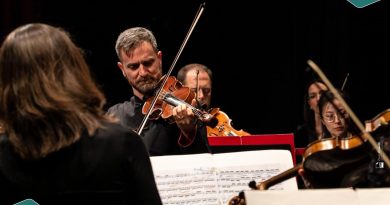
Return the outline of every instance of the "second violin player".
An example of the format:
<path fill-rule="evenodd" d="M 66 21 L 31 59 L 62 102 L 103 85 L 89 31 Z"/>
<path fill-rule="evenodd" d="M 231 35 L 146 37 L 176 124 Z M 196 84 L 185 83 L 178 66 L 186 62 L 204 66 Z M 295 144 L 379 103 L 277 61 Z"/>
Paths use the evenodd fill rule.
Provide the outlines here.
<path fill-rule="evenodd" d="M 123 31 L 118 37 L 115 48 L 119 61 L 117 64 L 123 76 L 131 86 L 134 95 L 127 101 L 114 105 L 108 109 L 108 113 L 115 115 L 120 119 L 120 123 L 129 129 L 133 130 L 137 129 L 144 117 L 142 110 L 143 104 L 148 97 L 152 96 L 158 86 L 159 82 L 163 75 L 162 70 L 162 51 L 158 50 L 157 42 L 152 32 L 146 28 L 140 27 L 135 27 Z M 205 138 L 206 130 L 195 123 L 197 119 L 192 110 L 184 104 L 173 108 L 173 116 L 175 123 L 171 124 L 163 119 L 149 120 L 145 126 L 141 136 L 151 156 L 163 155 L 197 153 L 208 152 L 208 147 Z"/>
<path fill-rule="evenodd" d="M 234 129 L 231 125 L 231 121 L 226 113 L 222 112 L 219 108 L 211 108 L 212 86 L 212 82 L 213 74 L 211 70 L 205 65 L 197 63 L 192 63 L 184 66 L 180 69 L 177 75 L 177 79 L 185 86 L 189 87 L 195 94 L 198 109 L 206 110 L 214 117 L 216 122 L 210 124 L 206 124 L 207 132 L 207 137 L 216 136 L 239 136 L 250 135 L 249 133 L 242 130 L 238 130 Z"/>
<path fill-rule="evenodd" d="M 206 110 L 210 108 L 211 99 L 212 93 L 212 78 L 213 74 L 211 70 L 206 66 L 202 64 L 195 63 L 191 63 L 184 66 L 178 71 L 177 78 L 185 86 L 189 87 L 195 94 L 196 100 L 199 108 Z"/>

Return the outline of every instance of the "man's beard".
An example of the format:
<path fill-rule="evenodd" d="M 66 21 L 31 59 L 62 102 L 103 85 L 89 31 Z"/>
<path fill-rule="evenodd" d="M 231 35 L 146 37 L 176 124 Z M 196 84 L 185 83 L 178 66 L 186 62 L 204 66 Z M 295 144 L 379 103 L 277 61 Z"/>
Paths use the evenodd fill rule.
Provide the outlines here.
<path fill-rule="evenodd" d="M 141 93 L 145 95 L 152 95 L 154 91 L 157 87 L 159 83 L 159 79 L 155 78 L 152 76 L 146 76 L 136 81 L 133 85 L 133 87 Z"/>

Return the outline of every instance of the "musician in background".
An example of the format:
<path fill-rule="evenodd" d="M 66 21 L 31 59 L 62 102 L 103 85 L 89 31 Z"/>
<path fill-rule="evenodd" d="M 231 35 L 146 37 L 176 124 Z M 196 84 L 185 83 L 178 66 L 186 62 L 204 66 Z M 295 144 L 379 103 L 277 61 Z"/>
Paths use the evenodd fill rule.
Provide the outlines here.
<path fill-rule="evenodd" d="M 321 81 L 316 79 L 307 84 L 305 91 L 304 100 L 304 123 L 298 127 L 294 133 L 295 139 L 295 143 L 296 147 L 300 147 L 304 148 L 310 143 L 314 141 L 319 139 L 323 134 L 323 127 L 319 110 L 318 106 L 318 102 L 321 96 L 322 92 L 328 90 L 327 86 Z"/>
<path fill-rule="evenodd" d="M 189 87 L 196 94 L 197 106 L 203 110 L 207 110 L 210 108 L 212 89 L 212 72 L 206 65 L 195 63 L 191 63 L 193 64 L 188 64 L 182 67 L 179 71 L 177 75 L 177 79 L 185 86 Z"/>
<path fill-rule="evenodd" d="M 349 115 L 339 100 L 335 97 L 333 93 L 328 90 L 322 94 L 318 103 L 318 107 L 323 127 L 323 132 L 319 139 L 308 145 L 307 149 L 310 148 L 316 149 L 315 147 L 319 148 L 322 146 L 312 146 L 315 145 L 322 145 L 334 143 L 334 148 L 329 147 L 329 148 L 321 150 L 317 150 L 305 158 L 305 170 L 300 170 L 299 173 L 303 178 L 307 187 L 318 188 L 328 188 L 351 187 L 359 186 L 364 179 L 365 176 L 348 177 L 358 166 L 366 166 L 366 164 L 369 160 L 369 153 L 358 130 L 355 125 L 351 120 Z M 347 96 L 340 91 L 340 94 L 347 103 L 348 101 Z M 339 149 L 340 146 L 344 146 L 344 149 Z M 344 144 L 340 143 L 342 139 Z"/>
<path fill-rule="evenodd" d="M 334 94 L 328 90 L 325 92 L 323 94 L 318 102 L 318 109 L 323 127 L 321 136 L 319 136 L 319 139 L 332 138 L 338 137 L 339 138 L 347 138 L 351 136 L 355 136 L 359 134 L 359 132 L 352 122 L 348 114 L 345 109 L 341 104 L 339 100 L 335 98 Z M 349 98 L 343 92 L 339 91 L 344 100 L 348 102 Z"/>
<path fill-rule="evenodd" d="M 208 112 L 213 115 L 218 122 L 216 126 L 212 126 L 210 125 L 206 127 L 207 131 L 207 136 L 243 136 L 251 134 L 242 130 L 235 130 L 230 124 L 230 120 L 227 114 L 217 108 L 211 108 L 212 82 L 213 77 L 212 72 L 208 67 L 202 64 L 192 63 L 184 66 L 180 69 L 177 75 L 178 80 L 183 83 L 183 85 L 188 87 L 195 93 L 197 101 L 197 107 L 202 110 Z"/>
<path fill-rule="evenodd" d="M 154 96 L 155 92 L 159 87 L 163 75 L 162 70 L 162 51 L 158 50 L 157 42 L 152 32 L 146 28 L 138 27 L 134 27 L 124 31 L 118 36 L 115 47 L 119 61 L 117 64 L 121 72 L 132 88 L 133 96 L 127 101 L 114 105 L 108 109 L 108 113 L 115 115 L 120 119 L 120 123 L 130 130 L 138 130 L 145 116 L 142 112 L 142 108 L 146 100 Z M 208 147 L 202 138 L 205 134 L 205 130 L 197 125 L 197 119 L 192 110 L 184 104 L 175 107 L 172 111 L 172 116 L 175 122 L 172 124 L 161 118 L 154 120 L 149 119 L 141 132 L 141 136 L 151 156 L 164 155 L 196 153 L 208 152 Z M 197 102 L 193 99 L 193 106 Z"/>

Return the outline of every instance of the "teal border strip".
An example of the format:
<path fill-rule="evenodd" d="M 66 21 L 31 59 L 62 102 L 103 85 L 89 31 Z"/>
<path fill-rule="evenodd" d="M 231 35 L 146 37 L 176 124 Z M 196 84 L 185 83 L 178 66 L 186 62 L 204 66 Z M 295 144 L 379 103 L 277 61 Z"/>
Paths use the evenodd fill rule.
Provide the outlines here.
<path fill-rule="evenodd" d="M 358 8 L 362 8 L 374 3 L 378 2 L 379 1 L 381 0 L 346 0 L 349 2 L 353 5 Z"/>

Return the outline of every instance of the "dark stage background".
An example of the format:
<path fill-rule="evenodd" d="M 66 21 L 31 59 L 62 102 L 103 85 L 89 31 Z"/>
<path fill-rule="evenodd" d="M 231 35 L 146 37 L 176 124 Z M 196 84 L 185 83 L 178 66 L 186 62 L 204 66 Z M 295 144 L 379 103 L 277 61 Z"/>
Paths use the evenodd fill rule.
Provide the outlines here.
<path fill-rule="evenodd" d="M 352 100 L 350 105 L 360 119 L 364 122 L 390 107 L 389 80 L 390 16 L 388 1 L 383 0 L 359 10 L 346 0 L 260 1 L 247 0 L 233 1 L 175 1 L 122 1 L 112 0 L 99 3 L 95 1 L 87 2 L 70 0 L 62 1 L 34 0 L 1 0 L 1 19 L 0 36 L 2 40 L 6 34 L 19 25 L 32 22 L 42 22 L 62 27 L 71 33 L 76 43 L 86 51 L 88 61 L 97 80 L 106 94 L 108 102 L 107 106 L 126 100 L 132 95 L 131 90 L 116 65 L 117 59 L 114 48 L 116 38 L 122 30 L 135 26 L 143 26 L 153 30 L 163 53 L 164 72 L 168 71 L 179 49 L 201 3 L 206 2 L 205 9 L 173 71 L 174 76 L 182 65 L 195 62 L 205 64 L 214 71 L 214 79 L 212 104 L 228 114 L 232 121 L 234 129 L 242 129 L 253 134 L 292 133 L 296 126 L 302 122 L 304 86 L 316 75 L 306 71 L 306 60 L 311 59 L 319 65 L 325 74 L 336 87 L 340 88 L 348 72 L 349 76 L 346 88 Z"/>

